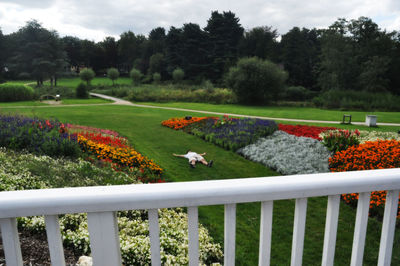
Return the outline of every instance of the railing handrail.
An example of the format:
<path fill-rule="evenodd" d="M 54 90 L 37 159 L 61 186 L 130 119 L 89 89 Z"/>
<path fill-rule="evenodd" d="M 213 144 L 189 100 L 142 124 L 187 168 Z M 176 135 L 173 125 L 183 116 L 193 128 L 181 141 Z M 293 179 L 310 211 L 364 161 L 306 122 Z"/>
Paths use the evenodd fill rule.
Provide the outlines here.
<path fill-rule="evenodd" d="M 288 176 L 235 179 L 208 181 L 180 182 L 156 184 L 125 185 L 115 186 L 85 187 L 34 190 L 0 192 L 0 218 L 41 215 L 53 215 L 69 213 L 98 212 L 140 209 L 151 209 L 225 204 L 288 199 L 334 195 L 346 193 L 365 192 L 380 190 L 400 190 L 400 168 L 390 169 L 334 173 L 326 173 Z"/>

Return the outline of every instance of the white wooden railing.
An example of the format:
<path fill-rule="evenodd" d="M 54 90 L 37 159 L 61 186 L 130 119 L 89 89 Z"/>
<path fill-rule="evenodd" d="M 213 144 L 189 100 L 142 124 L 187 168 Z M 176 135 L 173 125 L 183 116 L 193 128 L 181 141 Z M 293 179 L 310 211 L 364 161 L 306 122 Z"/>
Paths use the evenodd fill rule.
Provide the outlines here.
<path fill-rule="evenodd" d="M 73 213 L 88 213 L 88 223 L 92 254 L 94 265 L 121 265 L 121 259 L 116 216 L 116 211 L 122 210 L 145 209 L 149 210 L 149 223 L 152 265 L 160 265 L 160 251 L 158 213 L 158 208 L 188 207 L 189 227 L 189 255 L 190 265 L 199 265 L 198 222 L 198 206 L 225 204 L 225 212 L 224 265 L 235 265 L 236 204 L 247 202 L 262 202 L 259 256 L 259 265 L 270 265 L 270 259 L 273 200 L 296 199 L 291 261 L 291 265 L 302 265 L 302 260 L 307 204 L 307 197 L 328 196 L 322 265 L 333 265 L 339 210 L 340 194 L 359 192 L 360 194 L 356 217 L 351 261 L 351 265 L 362 265 L 368 217 L 370 192 L 378 190 L 388 190 L 384 215 L 379 253 L 378 265 L 390 265 L 400 187 L 400 169 L 380 170 L 274 177 L 155 184 L 72 188 L 7 192 L 0 192 L 0 223 L 7 266 L 22 265 L 21 253 L 15 217 L 41 215 L 45 215 L 46 227 L 52 265 L 65 265 L 58 218 L 58 214 Z"/>

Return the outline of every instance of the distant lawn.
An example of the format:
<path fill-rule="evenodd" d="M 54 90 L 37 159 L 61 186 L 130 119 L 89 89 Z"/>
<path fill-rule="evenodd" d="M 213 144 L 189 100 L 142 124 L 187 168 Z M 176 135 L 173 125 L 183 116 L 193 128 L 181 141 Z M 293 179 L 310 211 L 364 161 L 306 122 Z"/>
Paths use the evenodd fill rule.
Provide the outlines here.
<path fill-rule="evenodd" d="M 35 83 L 36 85 L 36 80 L 12 80 L 10 81 L 6 81 L 7 84 L 16 84 L 21 85 L 31 83 Z"/>
<path fill-rule="evenodd" d="M 161 126 L 160 122 L 171 117 L 180 117 L 188 115 L 197 116 L 205 116 L 203 114 L 166 110 L 140 108 L 129 106 L 106 105 L 99 106 L 65 107 L 53 108 L 17 109 L 12 109 L 13 112 L 49 118 L 54 117 L 64 122 L 115 130 L 126 136 L 138 151 L 151 158 L 165 169 L 165 177 L 169 182 L 184 181 L 228 179 L 277 175 L 277 173 L 261 165 L 247 160 L 233 152 L 225 150 L 191 135 Z M 260 218 L 260 203 L 250 203 L 248 204 L 238 204 L 237 217 L 236 265 L 257 265 L 258 257 L 259 226 Z M 294 200 L 274 201 L 271 265 L 289 265 L 292 239 L 294 204 Z M 303 261 L 303 265 L 321 265 L 322 248 L 326 210 L 326 198 L 309 198 Z M 341 203 L 335 258 L 335 265 L 350 265 L 351 250 L 356 211 L 348 205 Z M 219 242 L 223 243 L 224 227 L 223 206 L 201 207 L 199 212 L 200 222 L 210 230 L 212 236 Z M 369 219 L 364 261 L 364 265 L 376 265 L 379 246 L 381 223 L 374 219 Z M 173 157 L 171 153 L 184 153 L 188 148 L 200 152 L 207 152 L 206 159 L 214 159 L 215 164 L 211 169 L 200 165 L 195 169 L 191 169 L 185 159 Z M 400 235 L 397 231 L 395 235 L 392 265 L 400 265 Z"/>
<path fill-rule="evenodd" d="M 83 81 L 78 77 L 74 77 L 76 78 L 62 78 L 57 80 L 57 86 L 62 86 L 74 88 L 80 83 Z M 105 77 L 96 77 L 89 83 L 92 85 L 97 86 L 101 85 L 106 86 L 111 86 L 112 82 L 109 78 Z M 132 80 L 130 78 L 124 77 L 120 77 L 115 81 L 115 85 L 128 85 L 132 84 Z M 50 85 L 50 82 L 44 82 L 44 85 Z"/>
<path fill-rule="evenodd" d="M 89 99 L 64 99 L 62 100 L 62 104 L 68 105 L 75 104 L 97 104 L 112 103 L 112 101 L 98 98 L 93 98 Z"/>
<path fill-rule="evenodd" d="M 343 114 L 352 114 L 352 121 L 357 122 L 365 122 L 365 115 L 377 115 L 377 122 L 394 123 L 400 123 L 400 112 L 379 112 L 351 111 L 329 110 L 306 107 L 288 107 L 266 106 L 248 106 L 233 104 L 223 104 L 219 105 L 217 104 L 197 103 L 177 102 L 165 103 L 143 102 L 136 102 L 140 104 L 180 108 L 227 113 L 241 114 L 245 115 L 262 116 L 277 118 L 288 118 L 297 119 L 314 120 L 337 121 L 341 121 L 343 117 Z"/>
<path fill-rule="evenodd" d="M 27 106 L 44 106 L 48 105 L 48 104 L 38 101 L 21 101 L 17 102 L 0 102 L 0 108 L 3 107 L 10 107 Z"/>

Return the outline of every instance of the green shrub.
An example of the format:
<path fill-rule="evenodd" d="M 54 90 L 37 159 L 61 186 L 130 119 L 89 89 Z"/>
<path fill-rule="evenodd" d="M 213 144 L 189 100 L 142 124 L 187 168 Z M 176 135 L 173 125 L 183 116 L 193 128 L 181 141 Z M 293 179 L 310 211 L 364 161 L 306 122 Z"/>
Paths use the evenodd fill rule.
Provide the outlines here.
<path fill-rule="evenodd" d="M 236 94 L 239 102 L 247 104 L 264 104 L 269 102 L 278 100 L 278 93 L 284 89 L 287 73 L 284 71 L 277 65 L 267 60 L 263 60 L 256 57 L 249 58 L 244 58 L 240 59 L 235 67 L 231 67 L 225 78 L 228 88 L 232 89 Z"/>
<path fill-rule="evenodd" d="M 114 81 L 117 80 L 120 74 L 118 70 L 119 69 L 113 68 L 109 68 L 107 71 L 107 77 L 111 79 L 113 84 L 114 87 Z"/>
<path fill-rule="evenodd" d="M 91 85 L 90 84 L 90 81 L 95 77 L 95 73 L 92 69 L 88 68 L 84 68 L 86 69 L 81 70 L 79 75 L 82 80 L 87 82 L 87 86 Z"/>
<path fill-rule="evenodd" d="M 172 76 L 175 83 L 180 83 L 183 79 L 185 74 L 184 73 L 183 69 L 179 68 L 177 68 L 172 72 Z"/>
<path fill-rule="evenodd" d="M 309 96 L 310 92 L 305 88 L 301 86 L 290 86 L 285 89 L 284 96 L 286 100 L 295 101 L 302 101 L 306 100 Z"/>
<path fill-rule="evenodd" d="M 377 110 L 384 111 L 400 111 L 400 96 L 393 95 L 389 93 L 376 93 L 363 91 L 345 90 L 347 91 L 339 90 L 329 90 L 316 97 L 313 98 L 313 103 L 318 107 L 333 109 L 340 109 L 347 110 L 351 109 L 358 110 L 364 110 L 373 111 Z"/>
<path fill-rule="evenodd" d="M 161 74 L 157 72 L 153 74 L 153 82 L 157 84 L 159 84 L 161 80 Z"/>
<path fill-rule="evenodd" d="M 87 87 L 84 83 L 80 83 L 76 88 L 76 97 L 78 98 L 85 99 L 89 97 L 88 90 L 87 92 Z"/>
<path fill-rule="evenodd" d="M 326 146 L 328 150 L 334 153 L 344 150 L 351 146 L 359 145 L 360 143 L 358 139 L 359 134 L 361 133 L 357 130 L 353 131 L 345 130 L 331 130 L 333 131 L 328 131 L 324 133 L 323 132 L 323 137 L 322 144 Z"/>
<path fill-rule="evenodd" d="M 25 85 L 9 84 L 5 83 L 7 84 L 1 84 L 0 87 L 0 102 L 6 102 L 23 101 L 27 101 L 32 100 L 35 98 L 35 94 L 33 88 L 30 87 Z"/>
<path fill-rule="evenodd" d="M 135 68 L 133 68 L 132 70 L 131 68 L 130 74 L 130 78 L 131 78 L 134 85 L 137 85 L 141 83 L 141 78 L 142 80 L 143 74 L 140 72 L 141 71 Z"/>

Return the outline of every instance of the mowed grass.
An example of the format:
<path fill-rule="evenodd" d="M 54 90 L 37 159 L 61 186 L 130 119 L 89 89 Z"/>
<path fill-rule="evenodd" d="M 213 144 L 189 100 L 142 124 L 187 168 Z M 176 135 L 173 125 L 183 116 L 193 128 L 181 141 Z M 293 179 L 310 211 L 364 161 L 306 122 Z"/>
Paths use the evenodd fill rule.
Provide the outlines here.
<path fill-rule="evenodd" d="M 232 104 L 220 104 L 194 103 L 177 102 L 165 103 L 143 102 L 138 102 L 138 104 L 144 104 L 156 106 L 170 107 L 206 111 L 237 114 L 257 116 L 262 116 L 276 118 L 285 118 L 298 119 L 313 120 L 336 121 L 342 121 L 343 114 L 352 114 L 352 121 L 357 122 L 365 122 L 366 115 L 377 115 L 377 123 L 400 123 L 400 112 L 382 112 L 350 111 L 329 110 L 323 109 L 304 107 L 292 107 L 270 106 L 248 106 Z"/>
<path fill-rule="evenodd" d="M 171 117 L 180 117 L 191 114 L 186 112 L 141 108 L 126 106 L 104 105 L 106 106 L 92 106 L 51 108 L 19 109 L 19 113 L 49 118 L 54 117 L 64 122 L 91 126 L 116 130 L 127 137 L 138 151 L 151 158 L 165 169 L 165 178 L 169 181 L 191 181 L 270 176 L 278 174 L 261 165 L 248 161 L 234 153 L 215 146 L 191 135 L 161 126 L 160 122 Z M 258 257 L 260 210 L 260 203 L 238 204 L 237 213 L 236 265 L 257 265 Z M 294 200 L 274 201 L 271 265 L 290 265 L 290 259 L 292 239 L 294 206 Z M 321 261 L 326 209 L 326 198 L 309 198 L 303 265 L 320 265 Z M 355 210 L 347 205 L 341 204 L 335 260 L 335 265 L 349 265 L 350 261 L 353 234 L 355 219 Z M 223 206 L 201 207 L 199 212 L 200 222 L 206 226 L 217 241 L 222 243 L 224 233 Z M 381 223 L 374 219 L 369 219 L 368 230 L 364 260 L 364 265 L 376 265 L 379 246 Z M 215 163 L 212 169 L 200 165 L 195 169 L 191 169 L 185 159 L 173 157 L 172 153 L 183 153 L 188 149 L 200 152 L 207 152 L 206 159 L 214 159 Z M 400 265 L 400 236 L 397 232 L 394 245 L 392 265 Z M 196 112 L 192 116 L 200 116 Z"/>
<path fill-rule="evenodd" d="M 79 83 L 84 82 L 78 77 L 74 77 L 76 78 L 62 78 L 57 80 L 57 86 L 61 86 L 66 87 L 75 88 L 77 87 Z M 95 77 L 90 83 L 91 85 L 96 86 L 110 86 L 114 83 L 112 83 L 111 79 L 110 79 L 106 77 Z M 128 85 L 132 84 L 132 80 L 130 78 L 124 77 L 119 77 L 118 79 L 114 81 L 115 85 Z M 44 85 L 50 85 L 50 81 L 46 81 L 45 83 L 44 81 Z"/>
<path fill-rule="evenodd" d="M 22 85 L 27 84 L 36 85 L 36 81 L 34 80 L 9 80 L 11 81 L 6 81 L 6 84 L 11 84 Z"/>

